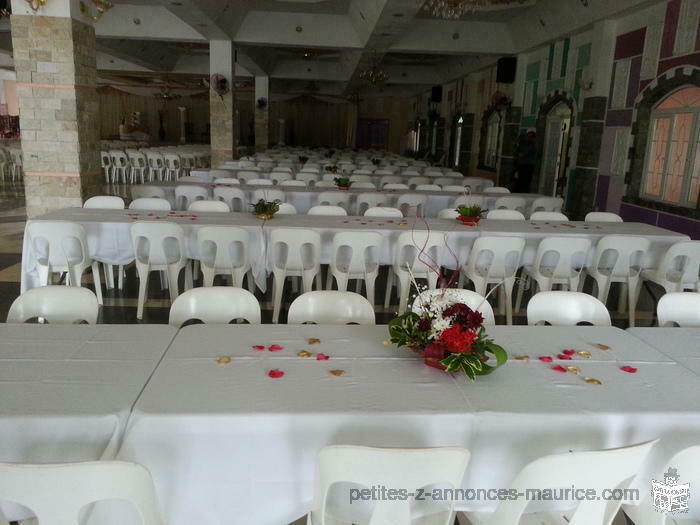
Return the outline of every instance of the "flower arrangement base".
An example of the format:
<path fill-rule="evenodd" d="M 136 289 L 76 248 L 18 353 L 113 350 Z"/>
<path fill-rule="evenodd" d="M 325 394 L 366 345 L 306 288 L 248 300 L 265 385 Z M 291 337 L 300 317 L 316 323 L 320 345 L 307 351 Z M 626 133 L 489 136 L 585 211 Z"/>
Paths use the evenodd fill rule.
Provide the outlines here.
<path fill-rule="evenodd" d="M 444 371 L 446 370 L 446 367 L 441 363 L 439 359 L 430 357 L 425 357 L 424 360 L 425 365 L 435 368 L 439 370 Z"/>
<path fill-rule="evenodd" d="M 346 191 L 349 190 L 349 186 L 337 186 L 338 189 L 342 191 Z"/>
<path fill-rule="evenodd" d="M 270 213 L 261 213 L 257 214 L 254 214 L 256 217 L 262 220 L 271 220 L 274 216 L 274 214 Z"/>
<path fill-rule="evenodd" d="M 475 226 L 479 223 L 480 219 L 480 217 L 473 217 L 463 216 L 459 215 L 456 219 L 462 223 L 462 224 L 470 226 Z"/>

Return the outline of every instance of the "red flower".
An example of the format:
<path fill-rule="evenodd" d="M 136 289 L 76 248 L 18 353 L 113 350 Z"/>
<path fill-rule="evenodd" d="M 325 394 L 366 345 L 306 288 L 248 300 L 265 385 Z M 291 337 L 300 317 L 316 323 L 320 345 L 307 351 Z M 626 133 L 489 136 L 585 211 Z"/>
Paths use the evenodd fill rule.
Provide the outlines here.
<path fill-rule="evenodd" d="M 285 373 L 282 371 L 278 369 L 273 369 L 268 372 L 268 376 L 271 378 L 279 378 L 283 377 Z"/>
<path fill-rule="evenodd" d="M 275 344 L 274 344 L 268 347 L 268 349 L 269 351 L 274 352 L 283 350 L 283 347 L 279 345 Z"/>
<path fill-rule="evenodd" d="M 554 371 L 565 373 L 568 372 L 566 371 L 568 370 L 560 365 L 556 365 L 551 367 Z"/>
<path fill-rule="evenodd" d="M 443 318 L 453 318 L 454 323 L 462 325 L 469 329 L 475 329 L 480 327 L 483 323 L 484 319 L 480 312 L 473 310 L 463 303 L 455 303 L 443 311 Z"/>
<path fill-rule="evenodd" d="M 561 360 L 572 360 L 572 359 L 569 355 L 561 354 L 557 354 L 557 358 Z"/>
<path fill-rule="evenodd" d="M 445 349 L 442 345 L 431 343 L 426 346 L 422 355 L 426 358 L 431 358 L 441 360 L 445 358 Z"/>
<path fill-rule="evenodd" d="M 447 350 L 453 353 L 466 353 L 471 352 L 473 344 L 478 337 L 477 333 L 458 324 L 455 324 L 441 333 L 439 341 Z"/>
<path fill-rule="evenodd" d="M 425 318 L 422 318 L 418 321 L 417 326 L 417 330 L 420 332 L 426 332 L 430 330 L 431 326 L 431 322 L 430 320 Z"/>
<path fill-rule="evenodd" d="M 575 350 L 571 349 L 565 349 L 567 350 L 563 350 L 562 353 L 568 356 L 573 356 L 576 352 Z"/>
<path fill-rule="evenodd" d="M 545 362 L 549 363 L 553 361 L 553 358 L 549 356 L 540 356 L 538 359 L 543 362 Z"/>
<path fill-rule="evenodd" d="M 639 370 L 637 368 L 630 366 L 623 366 L 619 368 L 621 370 L 628 373 L 635 373 Z"/>
<path fill-rule="evenodd" d="M 252 348 L 258 351 L 264 350 L 265 348 L 265 346 L 261 345 L 253 345 Z"/>
<path fill-rule="evenodd" d="M 330 359 L 328 358 L 330 357 L 322 353 L 320 353 L 316 355 L 316 360 L 322 361 Z"/>

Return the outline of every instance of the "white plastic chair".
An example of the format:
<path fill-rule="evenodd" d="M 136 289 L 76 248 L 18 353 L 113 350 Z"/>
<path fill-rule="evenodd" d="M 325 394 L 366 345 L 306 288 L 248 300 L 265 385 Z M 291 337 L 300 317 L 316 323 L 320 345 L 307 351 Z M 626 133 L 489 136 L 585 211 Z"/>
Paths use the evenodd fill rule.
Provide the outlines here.
<path fill-rule="evenodd" d="M 132 199 L 149 198 L 155 198 L 166 199 L 165 189 L 156 186 L 140 185 L 138 186 L 131 186 L 131 193 Z"/>
<path fill-rule="evenodd" d="M 140 178 L 140 182 L 143 184 L 148 175 L 149 170 L 146 156 L 142 152 L 135 150 L 126 151 L 130 165 L 132 184 L 137 177 Z"/>
<path fill-rule="evenodd" d="M 348 279 L 357 279 L 357 289 L 359 293 L 360 281 L 364 279 L 367 299 L 373 304 L 375 300 L 375 283 L 379 269 L 378 253 L 384 240 L 383 236 L 377 232 L 357 231 L 335 233 L 333 238 L 332 247 L 332 254 L 328 272 L 326 286 L 328 290 L 332 289 L 332 281 L 334 277 L 339 291 L 347 291 Z"/>
<path fill-rule="evenodd" d="M 191 183 L 200 184 L 207 181 L 202 177 L 196 176 L 192 176 L 186 175 L 188 176 L 182 176 L 177 179 L 178 184 L 179 183 Z"/>
<path fill-rule="evenodd" d="M 403 218 L 403 214 L 398 208 L 384 207 L 370 207 L 365 211 L 363 215 L 367 217 L 375 217 L 398 218 Z"/>
<path fill-rule="evenodd" d="M 427 280 L 429 289 L 435 289 L 438 279 L 438 273 L 440 266 L 440 253 L 446 244 L 446 238 L 444 234 L 439 232 L 415 231 L 406 231 L 399 235 L 394 253 L 392 271 L 388 271 L 385 300 L 385 308 L 389 307 L 391 293 L 395 277 L 398 281 L 397 283 L 399 299 L 399 314 L 405 313 L 409 294 L 410 282 L 409 268 L 416 279 L 421 278 Z"/>
<path fill-rule="evenodd" d="M 456 303 L 463 303 L 473 310 L 481 313 L 485 325 L 495 325 L 495 317 L 492 308 L 487 299 L 476 292 L 470 290 L 455 288 L 445 288 L 441 289 L 425 290 L 418 295 L 414 301 L 411 308 L 413 312 L 418 314 L 422 311 L 423 305 L 432 302 L 439 302 L 443 305 L 443 309 Z"/>
<path fill-rule="evenodd" d="M 275 228 L 270 234 L 270 250 L 273 269 L 273 323 L 278 323 L 284 286 L 286 277 L 301 277 L 304 292 L 312 291 L 313 282 L 320 269 L 321 245 L 321 237 L 317 231 L 291 228 Z"/>
<path fill-rule="evenodd" d="M 332 188 L 336 187 L 336 184 L 331 180 L 322 180 L 315 182 L 314 187 L 317 188 Z"/>
<path fill-rule="evenodd" d="M 301 295 L 294 300 L 288 309 L 288 324 L 298 324 L 311 323 L 331 325 L 348 324 L 375 325 L 375 314 L 373 305 L 364 297 L 356 293 L 345 291 L 311 291 Z"/>
<path fill-rule="evenodd" d="M 272 186 L 273 184 L 273 180 L 269 179 L 259 178 L 254 178 L 256 179 L 251 179 L 247 180 L 246 184 L 250 185 L 261 186 Z"/>
<path fill-rule="evenodd" d="M 564 214 L 559 212 L 543 211 L 539 211 L 531 213 L 530 220 L 537 221 L 563 221 L 567 222 L 569 221 L 568 217 Z"/>
<path fill-rule="evenodd" d="M 442 191 L 447 192 L 464 192 L 466 188 L 460 185 L 447 184 L 442 186 Z"/>
<path fill-rule="evenodd" d="M 286 198 L 284 191 L 276 189 L 258 189 L 253 191 L 252 195 L 253 203 L 257 202 L 261 199 L 271 202 L 277 201 L 280 202 L 284 202 Z"/>
<path fill-rule="evenodd" d="M 409 190 L 409 186 L 407 184 L 399 183 L 387 183 L 382 186 L 383 191 L 384 190 Z"/>
<path fill-rule="evenodd" d="M 111 158 L 113 181 L 116 182 L 121 178 L 121 183 L 124 184 L 131 182 L 130 177 L 131 170 L 129 160 L 124 151 L 118 150 L 110 150 L 109 154 Z"/>
<path fill-rule="evenodd" d="M 578 258 L 584 262 L 591 247 L 591 241 L 587 238 L 563 237 L 547 237 L 540 240 L 533 265 L 524 265 L 522 273 L 522 279 L 519 284 L 516 302 L 516 311 L 520 310 L 524 286 L 523 281 L 534 279 L 540 292 L 550 291 L 556 283 L 571 291 L 578 291 L 582 272 L 581 268 L 575 266 L 575 262 Z"/>
<path fill-rule="evenodd" d="M 364 174 L 365 175 L 359 174 L 354 174 L 349 177 L 350 182 L 353 183 L 367 183 L 371 182 L 372 179 L 370 175 Z"/>
<path fill-rule="evenodd" d="M 656 441 L 652 441 L 628 447 L 597 451 L 572 452 L 541 457 L 526 465 L 510 484 L 509 488 L 519 493 L 527 491 L 576 487 L 584 487 L 595 490 L 598 495 L 613 488 L 626 488 L 631 480 L 640 470 L 646 457 Z M 515 525 L 530 524 L 611 525 L 620 508 L 621 500 L 611 501 L 600 497 L 591 499 L 563 500 L 571 504 L 578 503 L 575 508 L 564 513 L 558 510 L 546 510 L 538 512 L 524 513 L 530 501 L 525 496 L 512 499 L 502 499 L 494 512 L 486 513 L 473 512 L 459 513 L 458 518 L 461 525 L 466 524 L 465 515 L 472 525 Z M 552 502 L 553 506 L 562 503 Z"/>
<path fill-rule="evenodd" d="M 445 208 L 447 209 L 439 210 L 437 218 L 442 219 L 456 219 L 460 214 L 453 208 Z"/>
<path fill-rule="evenodd" d="M 30 243 L 35 254 L 38 273 L 41 284 L 46 285 L 50 284 L 50 276 L 54 273 L 66 273 L 65 285 L 81 287 L 83 273 L 87 268 L 91 268 L 95 291 L 99 304 L 103 305 L 101 283 L 98 262 L 90 258 L 88 250 L 87 235 L 82 225 L 68 221 L 34 221 L 28 223 L 26 227 Z"/>
<path fill-rule="evenodd" d="M 23 323 L 34 318 L 40 318 L 52 324 L 72 324 L 84 321 L 90 324 L 96 324 L 98 315 L 98 302 L 96 296 L 89 289 L 72 286 L 44 286 L 30 289 L 15 299 L 10 307 L 6 323 Z M 0 499 L 4 496 L 0 490 Z"/>
<path fill-rule="evenodd" d="M 533 202 L 531 208 L 531 213 L 542 211 L 549 212 L 560 212 L 564 201 L 562 197 L 537 197 Z"/>
<path fill-rule="evenodd" d="M 391 197 L 383 193 L 375 192 L 369 192 L 367 193 L 362 193 L 357 196 L 356 207 L 356 211 L 357 215 L 361 216 L 365 214 L 366 210 L 377 207 L 382 207 L 387 204 Z"/>
<path fill-rule="evenodd" d="M 274 171 L 270 173 L 270 181 L 278 185 L 283 182 L 288 181 L 292 181 L 294 176 L 289 172 L 278 172 Z M 300 181 L 295 181 L 298 182 Z"/>
<path fill-rule="evenodd" d="M 165 164 L 165 179 L 174 181 L 177 180 L 184 174 L 181 164 L 181 160 L 179 155 L 174 153 L 164 153 L 163 156 Z"/>
<path fill-rule="evenodd" d="M 155 151 L 147 151 L 145 153 L 148 165 L 149 180 L 151 181 L 155 180 L 162 181 L 165 175 L 165 161 L 162 153 Z"/>
<path fill-rule="evenodd" d="M 68 464 L 36 464 L 0 463 L 0 499 L 13 502 L 28 508 L 36 517 L 36 521 L 42 525 L 71 525 L 81 522 L 80 518 L 81 510 L 93 503 L 105 500 L 123 500 L 132 503 L 135 514 L 143 525 L 166 525 L 159 511 L 154 485 L 148 470 L 139 464 L 116 461 L 100 461 Z"/>
<path fill-rule="evenodd" d="M 545 291 L 536 294 L 531 298 L 527 306 L 528 325 L 534 325 L 545 322 L 555 326 L 574 326 L 580 323 L 584 322 L 599 326 L 611 326 L 611 321 L 609 313 L 605 305 L 593 296 L 584 293 L 572 291 Z"/>
<path fill-rule="evenodd" d="M 248 272 L 248 287 L 251 292 L 255 291 L 252 274 L 249 274 L 251 267 L 249 259 L 249 235 L 246 230 L 230 226 L 205 226 L 197 230 L 197 241 L 201 271 L 203 275 L 203 286 L 212 287 L 216 275 L 230 275 L 233 287 L 242 287 L 244 278 Z"/>
<path fill-rule="evenodd" d="M 376 186 L 371 182 L 356 182 L 352 184 L 352 188 L 357 189 L 367 189 L 376 190 Z"/>
<path fill-rule="evenodd" d="M 640 276 L 642 268 L 642 259 L 649 249 L 651 244 L 649 239 L 641 237 L 610 235 L 602 238 L 598 241 L 594 258 L 591 264 L 587 265 L 585 272 L 593 277 L 597 284 L 597 298 L 605 304 L 609 294 L 610 287 L 613 282 L 622 283 L 620 305 L 624 305 L 624 299 L 627 294 L 630 327 L 635 327 L 636 311 L 636 305 L 641 287 Z M 582 287 L 585 275 L 578 286 Z M 619 309 L 624 312 L 624 307 Z"/>
<path fill-rule="evenodd" d="M 310 186 L 315 185 L 319 181 L 319 177 L 317 173 L 312 173 L 300 172 L 295 175 L 295 180 L 304 182 Z"/>
<path fill-rule="evenodd" d="M 324 205 L 339 206 L 345 209 L 345 210 L 349 209 L 349 202 L 350 196 L 347 192 L 335 191 L 337 192 L 331 191 L 327 192 L 322 192 L 318 194 L 316 205 Z"/>
<path fill-rule="evenodd" d="M 280 202 L 278 212 L 277 210 L 276 215 L 293 215 L 297 214 L 297 210 L 296 209 L 292 204 L 286 203 L 281 203 Z"/>
<path fill-rule="evenodd" d="M 83 208 L 96 209 L 124 209 L 125 206 L 124 201 L 121 197 L 115 196 L 96 196 L 88 199 L 83 203 Z"/>
<path fill-rule="evenodd" d="M 651 281 L 663 287 L 667 293 L 676 292 L 681 292 L 687 289 L 700 292 L 700 241 L 683 241 L 674 244 L 666 251 L 657 269 L 642 270 L 641 277 L 643 281 Z"/>
<path fill-rule="evenodd" d="M 657 313 L 659 326 L 673 326 L 674 323 L 681 327 L 696 328 L 700 328 L 700 293 L 696 292 L 676 292 L 674 293 L 667 293 L 660 298 L 657 307 Z"/>
<path fill-rule="evenodd" d="M 504 194 L 511 193 L 509 189 L 505 187 L 491 186 L 493 187 L 485 188 L 483 189 L 483 193 L 490 193 L 492 194 L 497 193 Z"/>
<path fill-rule="evenodd" d="M 452 177 L 438 177 L 434 179 L 433 178 L 432 183 L 438 185 L 442 187 L 453 184 L 455 183 L 455 179 Z"/>
<path fill-rule="evenodd" d="M 236 178 L 243 184 L 249 184 L 249 181 L 255 180 L 260 178 L 260 172 L 251 170 L 250 168 L 246 168 L 246 170 L 241 170 L 236 173 Z"/>
<path fill-rule="evenodd" d="M 176 209 L 187 210 L 192 203 L 198 200 L 207 200 L 209 196 L 209 190 L 202 186 L 186 184 L 187 185 L 179 185 L 175 187 Z"/>
<path fill-rule="evenodd" d="M 307 187 L 307 183 L 305 181 L 301 180 L 284 180 L 279 183 L 280 188 L 281 187 L 290 187 L 305 188 Z"/>
<path fill-rule="evenodd" d="M 499 210 L 499 209 L 516 210 L 524 214 L 526 210 L 527 204 L 525 199 L 521 197 L 513 196 L 507 196 L 505 197 L 501 197 L 495 200 L 494 209 Z"/>
<path fill-rule="evenodd" d="M 341 445 L 324 447 L 318 454 L 313 506 L 306 525 L 328 525 L 340 523 L 367 523 L 371 525 L 409 525 L 417 517 L 422 525 L 451 525 L 454 521 L 454 500 L 442 502 L 434 501 L 412 508 L 413 502 L 412 498 L 394 500 L 384 499 L 374 502 L 372 507 L 348 503 L 347 490 L 334 490 L 349 484 L 365 487 L 382 486 L 413 493 L 419 488 L 434 485 L 445 486 L 456 489 L 460 486 L 470 458 L 468 449 L 454 447 L 413 449 L 375 448 Z M 421 515 L 415 516 L 417 510 Z"/>
<path fill-rule="evenodd" d="M 467 263 L 462 270 L 462 274 L 472 281 L 476 292 L 482 296 L 486 295 L 488 283 L 499 285 L 500 304 L 502 314 L 504 305 L 508 325 L 512 324 L 513 303 L 513 290 L 516 274 L 520 266 L 521 259 L 525 246 L 525 239 L 520 237 L 479 237 L 475 241 L 470 253 Z M 464 285 L 460 282 L 460 288 Z"/>
<path fill-rule="evenodd" d="M 287 165 L 278 165 L 278 166 L 271 169 L 272 173 L 279 172 L 289 173 L 291 174 L 293 172 L 291 166 Z"/>
<path fill-rule="evenodd" d="M 405 217 L 423 217 L 423 208 L 427 201 L 427 195 L 411 194 L 403 194 L 398 197 L 396 207 L 401 210 Z"/>
<path fill-rule="evenodd" d="M 336 216 L 347 216 L 347 212 L 344 208 L 340 206 L 328 205 L 316 205 L 318 206 L 313 206 L 308 210 L 307 215 L 313 215 Z"/>
<path fill-rule="evenodd" d="M 111 158 L 108 151 L 101 151 L 101 166 L 106 183 L 109 184 L 114 182 L 112 176 L 112 167 L 113 169 Z"/>
<path fill-rule="evenodd" d="M 516 210 L 502 209 L 497 209 L 487 212 L 486 218 L 490 220 L 525 220 L 525 216 L 521 212 Z"/>
<path fill-rule="evenodd" d="M 440 191 L 442 190 L 441 186 L 440 186 L 436 184 L 420 184 L 422 185 L 417 185 L 415 188 L 416 191 Z"/>
<path fill-rule="evenodd" d="M 238 184 L 241 182 L 233 176 L 231 171 L 227 170 L 211 169 L 209 173 L 210 180 L 214 182 L 222 182 L 223 179 L 228 183 Z M 230 182 L 234 180 L 236 182 Z"/>
<path fill-rule="evenodd" d="M 142 319 L 147 292 L 148 280 L 151 271 L 164 271 L 167 275 L 168 285 L 171 303 L 178 297 L 178 278 L 181 270 L 187 266 L 187 257 L 185 233 L 181 226 L 175 223 L 150 221 L 148 222 L 138 222 L 131 225 L 132 244 L 135 257 L 135 262 L 139 279 L 139 290 L 137 310 L 137 319 Z"/>
<path fill-rule="evenodd" d="M 379 187 L 382 188 L 388 184 L 394 184 L 401 183 L 404 179 L 403 177 L 395 175 L 385 175 L 380 178 Z M 409 183 L 410 185 L 410 180 Z"/>
<path fill-rule="evenodd" d="M 486 182 L 491 182 L 479 177 L 466 177 L 462 179 L 462 185 L 469 188 L 472 193 L 482 192 L 487 185 Z"/>
<path fill-rule="evenodd" d="M 431 184 L 431 178 L 420 176 L 415 176 L 408 179 L 407 183 L 410 189 L 415 189 L 416 186 L 426 184 Z M 393 182 L 400 183 L 405 178 L 401 177 L 395 176 Z"/>
<path fill-rule="evenodd" d="M 227 203 L 219 200 L 199 200 L 190 203 L 187 209 L 188 211 L 205 212 L 230 212 L 230 209 Z"/>
<path fill-rule="evenodd" d="M 169 201 L 163 198 L 137 198 L 132 201 L 129 206 L 129 210 L 142 210 L 165 211 L 171 211 L 171 205 Z"/>
<path fill-rule="evenodd" d="M 607 212 L 589 212 L 584 219 L 585 222 L 623 222 L 623 219 L 618 215 L 613 213 Z"/>
<path fill-rule="evenodd" d="M 246 196 L 244 191 L 238 188 L 222 186 L 215 186 L 213 192 L 214 198 L 223 202 L 228 206 L 231 211 L 240 212 L 246 210 Z"/>
<path fill-rule="evenodd" d="M 224 286 L 196 288 L 186 291 L 175 300 L 170 308 L 169 319 L 169 324 L 179 328 L 186 322 L 192 320 L 199 320 L 207 324 L 228 324 L 234 320 L 243 319 L 252 324 L 261 324 L 261 311 L 259 303 L 255 296 L 250 292 L 241 288 L 236 288 Z"/>
<path fill-rule="evenodd" d="M 239 185 L 241 184 L 239 180 L 235 178 L 225 177 L 220 177 L 215 180 L 215 184 L 220 185 Z"/>

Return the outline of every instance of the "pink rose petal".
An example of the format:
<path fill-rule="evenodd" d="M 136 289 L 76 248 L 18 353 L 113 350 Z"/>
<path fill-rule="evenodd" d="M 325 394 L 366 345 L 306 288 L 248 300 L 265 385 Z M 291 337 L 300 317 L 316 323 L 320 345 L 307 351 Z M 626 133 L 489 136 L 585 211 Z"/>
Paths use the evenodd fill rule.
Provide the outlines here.
<path fill-rule="evenodd" d="M 265 349 L 265 346 L 261 345 L 254 345 L 251 347 L 255 350 L 260 351 Z"/>
<path fill-rule="evenodd" d="M 556 366 L 552 366 L 551 369 L 558 372 L 566 373 L 567 371 L 568 370 L 560 365 L 554 365 Z"/>
<path fill-rule="evenodd" d="M 630 366 L 623 366 L 619 369 L 625 372 L 633 374 L 637 372 L 638 370 L 637 368 Z"/>
<path fill-rule="evenodd" d="M 322 353 L 320 353 L 316 355 L 316 360 L 328 360 L 329 358 L 330 357 Z"/>
<path fill-rule="evenodd" d="M 274 344 L 268 347 L 268 349 L 269 351 L 274 352 L 283 350 L 283 347 L 279 345 L 275 344 Z"/>
<path fill-rule="evenodd" d="M 279 378 L 283 377 L 285 373 L 282 371 L 278 369 L 273 369 L 268 372 L 268 376 L 271 378 Z"/>
<path fill-rule="evenodd" d="M 550 356 L 540 356 L 538 359 L 543 362 L 551 363 L 553 360 L 554 359 Z"/>
<path fill-rule="evenodd" d="M 571 349 L 565 349 L 567 350 L 563 350 L 562 353 L 568 356 L 571 356 L 575 354 L 576 352 L 575 350 Z"/>
<path fill-rule="evenodd" d="M 561 360 L 572 360 L 572 358 L 570 356 L 562 354 L 557 354 L 557 358 Z"/>

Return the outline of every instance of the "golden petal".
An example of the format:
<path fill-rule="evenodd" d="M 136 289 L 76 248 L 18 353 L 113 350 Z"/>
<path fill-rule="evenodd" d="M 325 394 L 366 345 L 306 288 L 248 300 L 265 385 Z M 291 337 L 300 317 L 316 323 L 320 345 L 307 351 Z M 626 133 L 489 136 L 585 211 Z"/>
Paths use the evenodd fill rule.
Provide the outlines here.
<path fill-rule="evenodd" d="M 308 344 L 310 345 L 314 344 L 318 344 L 321 342 L 320 339 L 316 338 L 309 338 L 308 340 Z"/>
<path fill-rule="evenodd" d="M 591 357 L 591 356 L 590 352 L 584 351 L 577 351 L 578 355 L 586 359 L 590 359 Z"/>
<path fill-rule="evenodd" d="M 610 350 L 611 347 L 607 345 L 601 344 L 596 344 L 595 346 L 600 349 L 603 350 Z"/>
<path fill-rule="evenodd" d="M 521 355 L 519 356 L 515 356 L 514 359 L 519 360 L 529 360 L 530 358 L 530 356 L 528 355 Z"/>
<path fill-rule="evenodd" d="M 341 376 L 346 372 L 343 370 L 330 370 L 330 373 L 335 376 Z"/>
<path fill-rule="evenodd" d="M 231 357 L 227 356 L 223 356 L 216 359 L 216 362 L 221 365 L 228 364 L 232 361 Z"/>
<path fill-rule="evenodd" d="M 581 372 L 580 368 L 579 368 L 575 366 L 567 366 L 566 368 L 568 371 L 577 375 L 579 375 Z"/>
<path fill-rule="evenodd" d="M 303 350 L 299 352 L 298 351 L 297 356 L 302 357 L 311 357 L 313 354 L 305 350 Z"/>
<path fill-rule="evenodd" d="M 588 377 L 586 377 L 582 379 L 586 382 L 591 384 L 600 385 L 603 383 L 599 380 L 594 378 Z"/>

